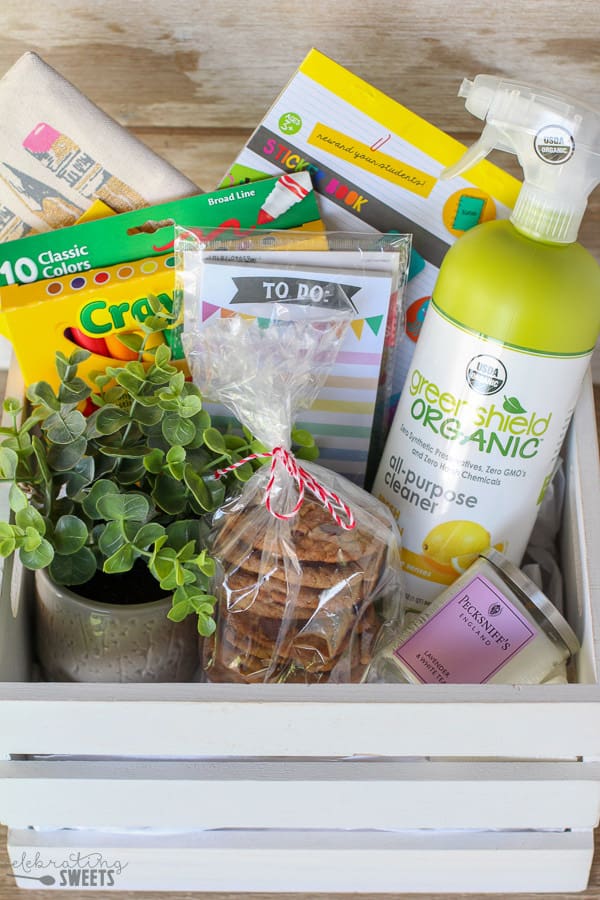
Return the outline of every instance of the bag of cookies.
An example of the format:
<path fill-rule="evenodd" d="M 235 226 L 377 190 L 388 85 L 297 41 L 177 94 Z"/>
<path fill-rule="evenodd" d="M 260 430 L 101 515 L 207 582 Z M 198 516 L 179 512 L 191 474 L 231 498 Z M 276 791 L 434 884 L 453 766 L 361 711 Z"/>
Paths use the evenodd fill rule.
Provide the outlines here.
<path fill-rule="evenodd" d="M 375 642 L 384 623 L 399 623 L 404 599 L 397 526 L 389 510 L 375 498 L 344 477 L 313 462 L 296 459 L 291 449 L 291 431 L 298 411 L 311 405 L 325 382 L 352 316 L 352 302 L 336 288 L 334 303 L 313 302 L 308 294 L 300 304 L 261 299 L 259 309 L 247 304 L 243 312 L 200 320 L 187 282 L 183 342 L 193 379 L 207 399 L 223 404 L 256 439 L 252 455 L 226 463 L 214 476 L 218 478 L 231 469 L 248 476 L 239 494 L 228 501 L 215 515 L 210 552 L 219 564 L 214 591 L 218 599 L 215 634 L 204 643 L 204 667 L 208 680 L 243 682 L 360 682 L 371 658 Z"/>

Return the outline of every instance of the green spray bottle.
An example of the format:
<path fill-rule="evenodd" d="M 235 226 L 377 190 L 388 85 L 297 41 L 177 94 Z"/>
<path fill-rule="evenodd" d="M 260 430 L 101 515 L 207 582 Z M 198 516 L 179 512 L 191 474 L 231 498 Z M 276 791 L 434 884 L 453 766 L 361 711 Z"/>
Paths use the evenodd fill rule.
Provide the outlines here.
<path fill-rule="evenodd" d="M 470 112 L 487 122 L 480 139 L 442 177 L 456 177 L 496 148 L 516 154 L 524 171 L 524 182 L 510 220 L 486 222 L 465 233 L 445 255 L 372 491 L 391 508 L 401 529 L 407 590 L 411 607 L 421 608 L 468 567 L 479 553 L 493 546 L 518 565 L 522 559 L 542 498 L 554 472 L 558 456 L 600 328 L 600 266 L 576 240 L 589 193 L 600 180 L 600 115 L 579 102 L 555 93 L 483 75 L 464 81 L 459 92 Z"/>

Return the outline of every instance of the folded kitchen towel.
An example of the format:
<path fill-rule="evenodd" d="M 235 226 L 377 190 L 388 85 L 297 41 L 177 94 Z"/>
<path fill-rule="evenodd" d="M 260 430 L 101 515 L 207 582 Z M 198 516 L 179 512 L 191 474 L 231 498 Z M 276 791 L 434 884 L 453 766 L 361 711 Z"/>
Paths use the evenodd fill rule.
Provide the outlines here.
<path fill-rule="evenodd" d="M 23 55 L 0 80 L 0 242 L 25 236 L 32 231 L 44 231 L 73 224 L 97 197 L 118 213 L 199 193 L 197 186 L 156 154 L 100 109 L 35 53 L 29 52 Z"/>
<path fill-rule="evenodd" d="M 194 183 L 156 154 L 100 109 L 34 52 L 26 52 L 9 70 L 0 81 L 0 243 L 73 224 L 98 198 L 118 213 L 202 193 Z M 0 336 L 0 369 L 8 367 L 10 359 L 10 344 Z"/>

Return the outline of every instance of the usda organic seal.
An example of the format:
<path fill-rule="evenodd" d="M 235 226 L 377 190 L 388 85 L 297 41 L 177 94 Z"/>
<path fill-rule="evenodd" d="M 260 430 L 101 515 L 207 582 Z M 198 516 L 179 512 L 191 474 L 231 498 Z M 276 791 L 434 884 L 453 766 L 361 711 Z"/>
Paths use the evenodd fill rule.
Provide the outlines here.
<path fill-rule="evenodd" d="M 573 155 L 575 148 L 575 143 L 572 134 L 565 128 L 559 125 L 549 125 L 540 129 L 537 133 L 534 139 L 534 149 L 538 156 L 545 162 L 554 165 L 562 164 L 568 161 Z"/>
<path fill-rule="evenodd" d="M 467 383 L 471 389 L 482 395 L 491 395 L 496 393 L 504 387 L 507 379 L 507 372 L 503 363 L 494 356 L 483 354 L 474 357 L 468 362 L 465 373 Z"/>

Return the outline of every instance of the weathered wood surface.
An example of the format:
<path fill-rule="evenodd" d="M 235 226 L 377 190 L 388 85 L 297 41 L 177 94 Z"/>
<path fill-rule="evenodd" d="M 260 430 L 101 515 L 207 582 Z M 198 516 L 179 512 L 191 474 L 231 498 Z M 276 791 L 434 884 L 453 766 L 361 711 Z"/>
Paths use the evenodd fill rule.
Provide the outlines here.
<path fill-rule="evenodd" d="M 491 73 L 568 92 L 600 110 L 600 7 L 596 0 L 535 0 L 508 0 L 496 5 L 477 0 L 450 3 L 446 0 L 407 0 L 400 5 L 370 0 L 309 0 L 301 4 L 264 0 L 225 3 L 220 0 L 193 0 L 180 4 L 158 0 L 104 0 L 100 3 L 71 0 L 3 0 L 0 17 L 0 74 L 24 52 L 32 48 L 99 105 L 206 189 L 213 189 L 233 157 L 310 48 L 314 46 L 422 116 L 465 142 L 473 139 L 479 128 L 456 94 L 463 77 Z M 598 189 L 586 216 L 580 238 L 600 257 L 600 193 Z M 515 172 L 509 157 L 502 153 L 496 160 Z"/>
<path fill-rule="evenodd" d="M 447 0 L 406 0 L 401 4 L 383 4 L 376 0 L 310 0 L 302 4 L 264 0 L 225 3 L 220 0 L 193 0 L 178 4 L 161 0 L 105 0 L 101 3 L 66 0 L 3 0 L 0 10 L 0 75 L 25 51 L 34 50 L 110 114 L 206 190 L 213 189 L 244 142 L 309 49 L 314 46 L 422 116 L 466 143 L 477 137 L 477 125 L 456 95 L 461 80 L 483 72 L 554 88 L 571 94 L 600 110 L 600 6 L 596 0 L 505 0 L 499 5 L 470 0 L 450 4 Z M 595 191 L 579 237 L 600 261 L 600 189 Z M 0 900 L 14 900 L 17 893 L 8 872 L 4 830 L 0 828 Z M 598 852 L 587 892 L 574 895 L 552 895 L 559 900 L 600 898 L 600 856 Z M 156 897 L 185 898 L 196 896 L 233 900 L 233 895 L 114 893 L 115 899 Z M 32 891 L 31 900 L 67 897 L 64 892 Z M 516 174 L 515 164 L 504 154 L 497 154 L 494 160 Z M 256 900 L 276 895 L 252 894 Z M 86 892 L 90 900 L 103 894 Z M 509 895 L 516 900 L 532 895 Z"/>
<path fill-rule="evenodd" d="M 97 891 L 75 891 L 45 890 L 21 891 L 15 888 L 13 879 L 5 874 L 9 872 L 4 829 L 0 827 L 0 900 L 70 900 L 74 897 L 86 898 L 86 900 L 100 900 L 107 897 L 116 900 L 324 900 L 328 898 L 340 900 L 425 900 L 480 900 L 484 895 L 486 900 L 533 900 L 537 898 L 546 897 L 552 900 L 597 900 L 600 896 L 600 844 L 596 841 L 596 856 L 587 890 L 583 892 L 563 894 L 533 894 L 529 893 L 491 894 L 480 895 L 476 894 L 374 894 L 355 893 L 351 894 L 295 893 L 286 895 L 260 892 L 243 894 L 226 892 L 193 892 Z"/>

